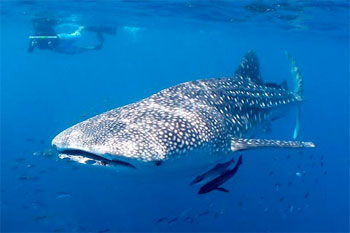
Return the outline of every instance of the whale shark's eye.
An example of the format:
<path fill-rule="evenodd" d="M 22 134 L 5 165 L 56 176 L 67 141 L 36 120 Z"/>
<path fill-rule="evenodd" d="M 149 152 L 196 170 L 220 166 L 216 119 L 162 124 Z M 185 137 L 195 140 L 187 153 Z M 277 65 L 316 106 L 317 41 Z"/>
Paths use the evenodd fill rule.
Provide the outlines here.
<path fill-rule="evenodd" d="M 162 163 L 162 161 L 156 161 L 154 162 L 156 166 L 160 166 Z"/>

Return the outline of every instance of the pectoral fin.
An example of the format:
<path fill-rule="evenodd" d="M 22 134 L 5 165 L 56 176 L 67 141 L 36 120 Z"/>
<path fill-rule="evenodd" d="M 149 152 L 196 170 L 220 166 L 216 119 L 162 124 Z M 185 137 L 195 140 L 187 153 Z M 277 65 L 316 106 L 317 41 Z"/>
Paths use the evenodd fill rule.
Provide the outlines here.
<path fill-rule="evenodd" d="M 230 191 L 224 188 L 218 187 L 220 188 L 215 188 L 219 191 L 224 192 L 228 192 Z"/>
<path fill-rule="evenodd" d="M 300 126 L 301 114 L 300 105 L 297 106 L 296 119 L 296 123 L 293 134 L 293 138 L 294 140 L 298 137 L 299 133 Z"/>
<path fill-rule="evenodd" d="M 310 142 L 294 141 L 282 141 L 278 140 L 258 139 L 251 139 L 237 138 L 233 138 L 231 141 L 231 151 L 237 151 L 250 149 L 254 148 L 265 147 L 269 147 L 290 148 L 298 148 L 311 147 L 315 147 L 314 143 Z"/>

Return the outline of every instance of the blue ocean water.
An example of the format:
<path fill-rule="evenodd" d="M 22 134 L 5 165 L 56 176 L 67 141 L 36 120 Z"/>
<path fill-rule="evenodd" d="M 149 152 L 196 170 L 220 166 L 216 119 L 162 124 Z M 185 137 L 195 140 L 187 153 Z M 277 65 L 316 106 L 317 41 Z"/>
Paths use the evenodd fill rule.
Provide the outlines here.
<path fill-rule="evenodd" d="M 25 1 L 1 1 L 1 86 L 1 232 L 55 232 L 186 231 L 265 232 L 349 232 L 349 4 L 347 0 L 329 1 L 91 1 Z M 230 193 L 214 191 L 205 195 L 197 195 L 197 189 L 189 186 L 189 182 L 177 178 L 178 174 L 153 179 L 125 177 L 112 170 L 63 162 L 50 152 L 51 141 L 55 135 L 74 124 L 102 112 L 139 100 L 170 86 L 183 82 L 202 78 L 232 76 L 245 53 L 250 50 L 255 50 L 260 60 L 261 73 L 264 80 L 279 83 L 287 79 L 291 86 L 292 77 L 284 51 L 288 51 L 297 61 L 304 79 L 305 100 L 302 106 L 300 140 L 314 141 L 317 148 L 304 150 L 272 149 L 245 151 L 243 165 L 234 177 L 223 185 Z M 103 47 L 99 50 L 78 54 L 62 54 L 47 50 L 38 50 L 28 53 L 29 36 L 33 33 L 32 22 L 33 18 L 49 18 L 86 25 L 117 27 L 116 35 L 105 35 Z M 272 125 L 271 132 L 266 137 L 278 139 L 291 139 L 295 118 L 292 112 Z"/>

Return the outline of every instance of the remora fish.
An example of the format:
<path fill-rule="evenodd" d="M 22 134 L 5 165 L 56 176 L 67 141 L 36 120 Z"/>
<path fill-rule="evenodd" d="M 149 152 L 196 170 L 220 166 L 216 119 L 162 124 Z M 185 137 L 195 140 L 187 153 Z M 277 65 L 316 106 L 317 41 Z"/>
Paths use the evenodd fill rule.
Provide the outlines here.
<path fill-rule="evenodd" d="M 234 158 L 233 157 L 230 161 L 223 163 L 219 163 L 214 167 L 208 171 L 196 177 L 190 184 L 191 185 L 192 185 L 205 181 L 205 180 L 213 177 L 217 177 L 221 175 L 225 172 L 226 172 L 227 168 L 234 162 Z"/>
<path fill-rule="evenodd" d="M 165 89 L 149 97 L 134 103 L 105 112 L 75 125 L 63 131 L 53 139 L 52 144 L 58 151 L 60 158 L 69 158 L 79 162 L 97 165 L 124 167 L 128 170 L 136 172 L 148 167 L 152 171 L 166 167 L 167 172 L 169 168 L 194 171 L 195 166 L 207 167 L 222 160 L 233 152 L 247 149 L 265 147 L 299 148 L 306 147 L 315 147 L 312 142 L 270 140 L 249 138 L 249 134 L 257 127 L 270 119 L 275 109 L 289 105 L 298 105 L 302 100 L 302 80 L 295 62 L 291 59 L 293 73 L 297 84 L 294 91 L 289 91 L 284 88 L 272 85 L 265 85 L 260 76 L 258 59 L 252 50 L 244 58 L 233 77 L 213 78 L 187 82 Z"/>
<path fill-rule="evenodd" d="M 235 175 L 238 170 L 239 167 L 242 163 L 242 155 L 241 155 L 238 160 L 234 168 L 230 170 L 228 170 L 218 177 L 207 183 L 201 187 L 198 193 L 199 194 L 204 194 L 210 192 L 214 190 L 218 190 L 220 191 L 227 192 L 229 191 L 225 189 L 220 187 L 218 187 L 228 181 L 233 175 Z"/>

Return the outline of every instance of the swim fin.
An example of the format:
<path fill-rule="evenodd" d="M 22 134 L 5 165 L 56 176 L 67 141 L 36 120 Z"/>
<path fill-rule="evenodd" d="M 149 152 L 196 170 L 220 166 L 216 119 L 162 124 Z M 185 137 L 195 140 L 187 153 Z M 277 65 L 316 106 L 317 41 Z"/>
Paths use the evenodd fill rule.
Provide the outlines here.
<path fill-rule="evenodd" d="M 116 29 L 115 27 L 99 26 L 88 26 L 84 28 L 88 31 L 89 31 L 111 35 L 115 35 L 116 33 Z"/>

